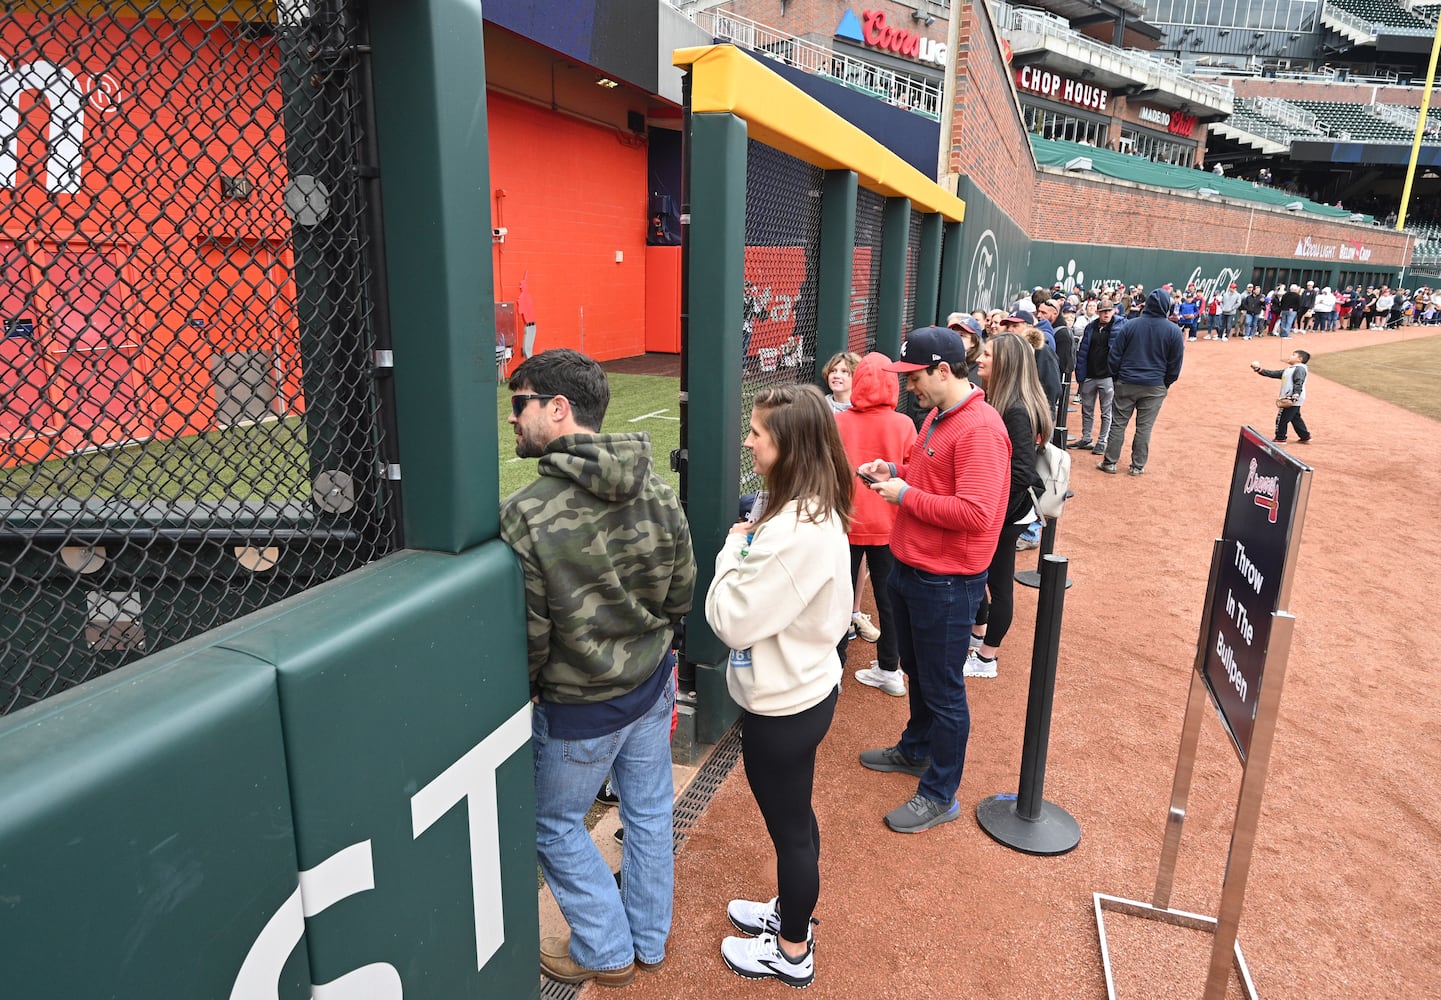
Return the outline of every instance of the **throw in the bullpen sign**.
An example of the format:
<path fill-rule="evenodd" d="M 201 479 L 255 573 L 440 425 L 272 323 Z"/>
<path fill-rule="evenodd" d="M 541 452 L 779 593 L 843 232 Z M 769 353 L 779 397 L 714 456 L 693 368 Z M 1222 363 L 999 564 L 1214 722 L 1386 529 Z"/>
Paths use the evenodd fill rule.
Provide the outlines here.
<path fill-rule="evenodd" d="M 1270 443 L 1251 427 L 1241 429 L 1219 556 L 1213 567 L 1214 597 L 1203 637 L 1207 645 L 1201 669 L 1202 678 L 1243 763 L 1246 759 L 1256 718 L 1273 615 L 1288 597 L 1310 468 Z"/>

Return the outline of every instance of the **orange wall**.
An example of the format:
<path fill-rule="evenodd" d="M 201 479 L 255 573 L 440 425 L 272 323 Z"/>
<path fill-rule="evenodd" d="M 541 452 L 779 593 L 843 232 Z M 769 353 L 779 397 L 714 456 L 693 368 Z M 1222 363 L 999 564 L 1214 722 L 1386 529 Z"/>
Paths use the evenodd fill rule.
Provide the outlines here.
<path fill-rule="evenodd" d="M 4 249 L 9 286 L 27 288 L 23 301 L 5 304 L 7 316 L 34 319 L 33 343 L 10 345 L 0 358 L 0 376 L 10 385 L 44 386 L 43 398 L 26 398 L 28 413 L 0 428 L 0 464 L 154 434 L 164 437 L 209 430 L 215 413 L 209 361 L 215 352 L 266 348 L 286 372 L 277 390 L 290 409 L 301 406 L 287 256 L 288 225 L 279 204 L 287 181 L 274 46 L 240 37 L 230 25 L 15 15 L 0 20 L 0 48 L 5 52 L 17 118 L 14 176 L 0 176 L 0 244 Z M 226 200 L 220 196 L 220 174 L 249 179 L 253 189 L 248 200 Z M 228 280 L 208 282 L 206 257 L 224 257 Z M 90 259 L 82 271 L 55 267 L 54 260 Z M 79 161 L 66 170 L 65 142 L 78 143 Z M 174 60 L 156 58 L 169 50 L 179 54 Z"/>
<path fill-rule="evenodd" d="M 523 276 L 535 304 L 536 351 L 573 346 L 602 361 L 646 352 L 646 287 L 647 151 L 644 138 L 616 128 L 587 122 L 491 91 L 488 96 L 492 225 L 508 229 L 504 242 L 493 245 L 493 266 L 497 299 L 515 301 Z"/>
<path fill-rule="evenodd" d="M 645 352 L 680 353 L 681 347 L 680 317 L 681 305 L 681 248 L 677 246 L 648 246 L 645 251 L 646 263 L 646 305 Z"/>

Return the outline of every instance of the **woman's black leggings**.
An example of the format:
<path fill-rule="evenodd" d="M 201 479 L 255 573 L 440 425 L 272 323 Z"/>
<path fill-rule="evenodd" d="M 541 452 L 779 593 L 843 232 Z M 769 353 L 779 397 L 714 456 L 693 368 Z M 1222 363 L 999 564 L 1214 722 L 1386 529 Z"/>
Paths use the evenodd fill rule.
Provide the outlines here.
<path fill-rule="evenodd" d="M 1026 529 L 1026 525 L 1006 524 L 1002 529 L 987 575 L 987 598 L 978 610 L 976 624 L 984 626 L 985 644 L 995 648 L 1000 646 L 1011 626 L 1014 612 L 1014 580 L 1017 540 Z"/>
<path fill-rule="evenodd" d="M 820 830 L 811 804 L 817 748 L 831 726 L 839 690 L 833 690 L 823 702 L 793 716 L 763 716 L 743 711 L 742 748 L 747 779 L 776 850 L 778 903 L 781 919 L 780 937 L 792 942 L 807 941 L 810 920 L 819 896 Z"/>

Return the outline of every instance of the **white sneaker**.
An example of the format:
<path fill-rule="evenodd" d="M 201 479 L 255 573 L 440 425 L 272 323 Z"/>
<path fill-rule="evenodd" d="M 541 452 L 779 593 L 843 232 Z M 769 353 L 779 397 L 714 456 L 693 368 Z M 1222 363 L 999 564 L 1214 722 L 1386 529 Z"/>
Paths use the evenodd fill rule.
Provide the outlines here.
<path fill-rule="evenodd" d="M 773 977 L 794 988 L 806 988 L 814 980 L 814 937 L 808 933 L 806 954 L 800 959 L 792 960 L 781 951 L 776 934 L 767 932 L 758 937 L 726 937 L 721 944 L 722 959 L 732 971 L 745 978 L 757 980 Z"/>
<path fill-rule="evenodd" d="M 863 612 L 854 612 L 852 616 L 852 627 L 862 640 L 874 643 L 879 639 L 881 633 L 879 628 L 874 625 L 869 615 Z"/>
<path fill-rule="evenodd" d="M 777 902 L 778 896 L 766 902 L 759 902 L 742 899 L 734 899 L 729 902 L 727 908 L 728 917 L 734 926 L 743 933 L 751 935 L 759 935 L 763 933 L 778 933 L 780 924 Z"/>
<path fill-rule="evenodd" d="M 967 657 L 963 672 L 965 677 L 978 678 L 994 678 L 998 676 L 998 658 L 983 659 L 977 651 L 972 650 Z"/>
<path fill-rule="evenodd" d="M 890 695 L 900 697 L 906 696 L 906 689 L 904 675 L 901 670 L 888 671 L 880 669 L 877 661 L 871 661 L 871 666 L 865 669 L 855 671 L 855 677 L 861 683 L 867 686 L 877 688 Z"/>

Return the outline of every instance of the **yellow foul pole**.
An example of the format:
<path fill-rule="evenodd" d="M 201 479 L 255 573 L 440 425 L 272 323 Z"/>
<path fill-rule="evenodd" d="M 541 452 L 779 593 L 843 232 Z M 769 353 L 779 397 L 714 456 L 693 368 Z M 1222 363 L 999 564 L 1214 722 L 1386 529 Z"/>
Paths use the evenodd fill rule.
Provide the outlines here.
<path fill-rule="evenodd" d="M 1396 230 L 1401 231 L 1404 226 L 1418 160 L 1424 129 L 1426 124 L 1439 53 L 1441 53 L 1441 18 L 1438 18 L 1437 30 L 1433 42 L 1424 89 L 1400 206 L 1397 217 Z"/>

